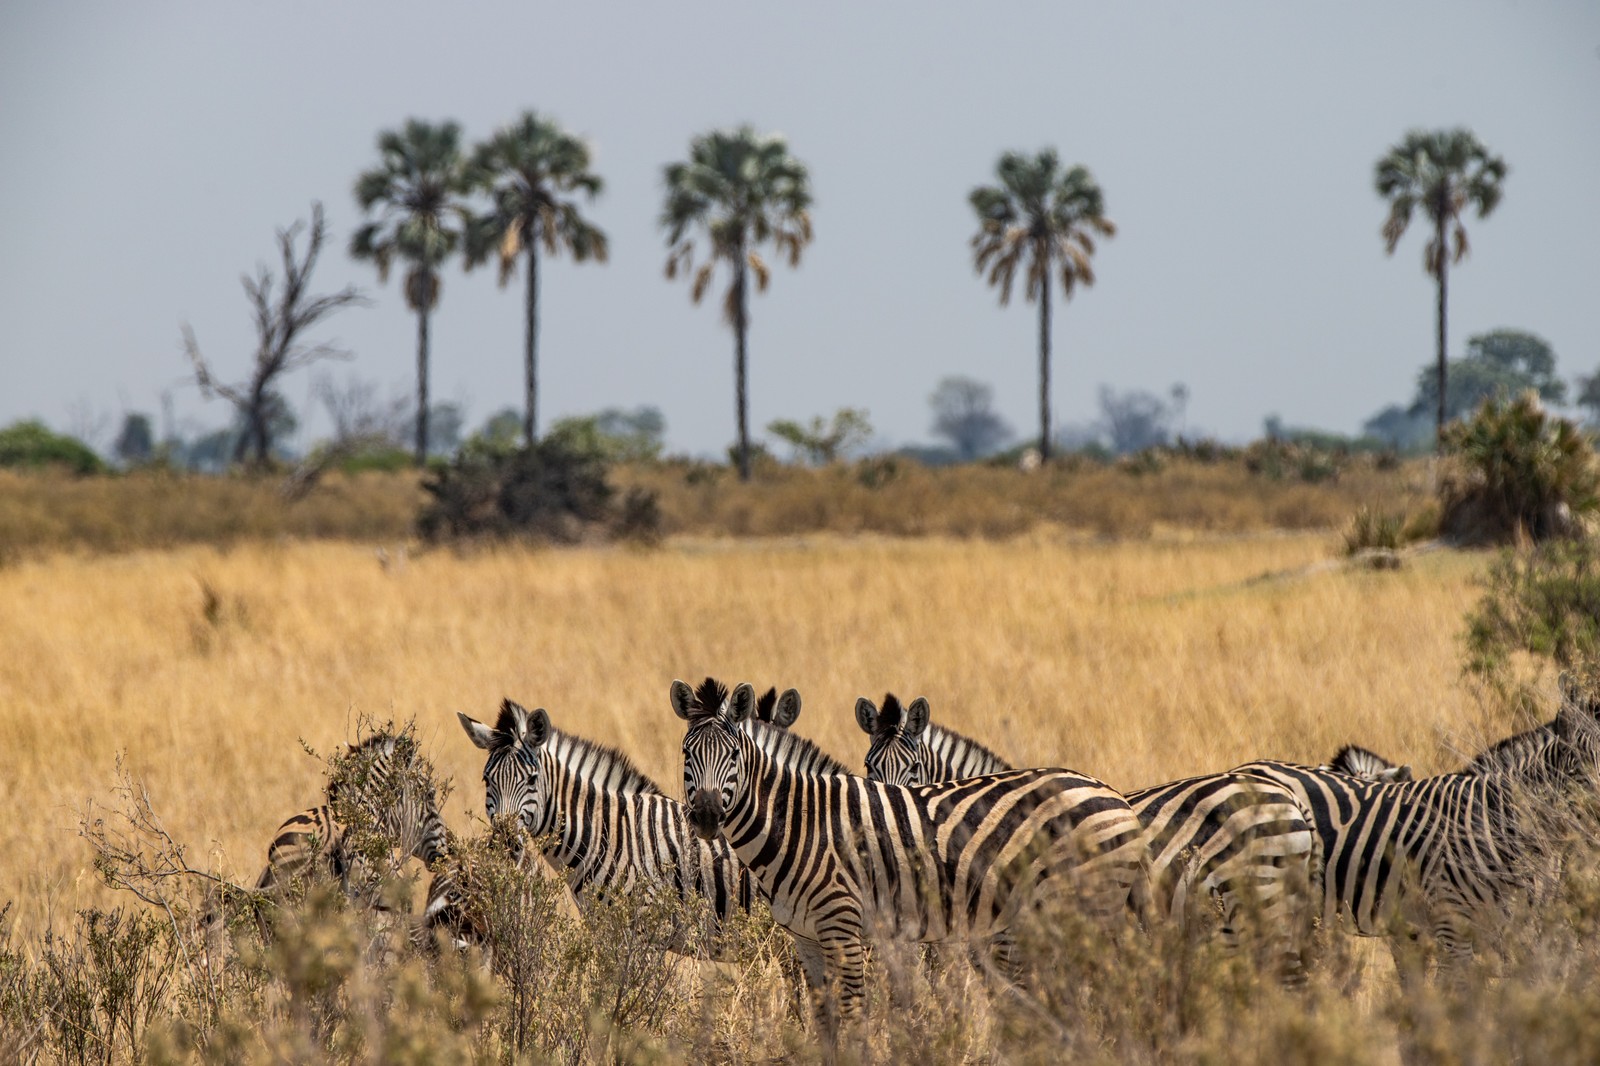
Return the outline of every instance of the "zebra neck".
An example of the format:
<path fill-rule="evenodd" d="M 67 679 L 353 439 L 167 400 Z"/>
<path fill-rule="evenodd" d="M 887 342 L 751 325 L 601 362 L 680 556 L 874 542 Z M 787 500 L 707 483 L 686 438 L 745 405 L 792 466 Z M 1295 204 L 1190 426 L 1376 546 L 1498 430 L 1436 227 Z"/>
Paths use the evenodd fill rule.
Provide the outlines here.
<path fill-rule="evenodd" d="M 736 791 L 731 805 L 724 815 L 722 835 L 743 864 L 771 891 L 764 872 L 774 861 L 781 850 L 786 828 L 776 799 L 805 784 L 804 779 L 791 768 L 767 752 L 751 736 L 741 733 L 739 738 L 741 787 Z"/>
<path fill-rule="evenodd" d="M 924 780 L 932 782 L 977 776 L 1011 770 L 1012 766 L 975 741 L 951 730 L 929 724 L 927 737 L 922 747 L 925 775 Z"/>

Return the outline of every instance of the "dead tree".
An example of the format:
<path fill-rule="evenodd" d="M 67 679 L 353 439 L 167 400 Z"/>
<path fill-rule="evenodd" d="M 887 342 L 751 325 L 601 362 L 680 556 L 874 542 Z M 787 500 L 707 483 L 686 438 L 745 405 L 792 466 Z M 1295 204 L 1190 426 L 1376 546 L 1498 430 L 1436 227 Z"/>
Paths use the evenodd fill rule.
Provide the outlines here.
<path fill-rule="evenodd" d="M 256 468 L 267 464 L 272 443 L 271 408 L 275 394 L 274 383 L 282 375 L 321 360 L 347 358 L 351 353 L 330 344 L 305 342 L 301 336 L 319 321 L 343 307 L 366 305 L 366 297 L 353 285 L 327 296 L 308 293 L 309 280 L 327 235 L 321 203 L 313 202 L 309 239 L 301 255 L 295 247 L 305 223 L 300 221 L 276 233 L 284 271 L 281 288 L 269 268 L 259 263 L 254 277 L 245 274 L 241 280 L 254 312 L 258 341 L 249 381 L 232 385 L 219 382 L 201 353 L 192 329 L 186 322 L 183 327 L 185 351 L 194 368 L 196 381 L 205 396 L 220 395 L 237 409 L 242 431 L 234 450 L 234 463 L 249 459 Z"/>

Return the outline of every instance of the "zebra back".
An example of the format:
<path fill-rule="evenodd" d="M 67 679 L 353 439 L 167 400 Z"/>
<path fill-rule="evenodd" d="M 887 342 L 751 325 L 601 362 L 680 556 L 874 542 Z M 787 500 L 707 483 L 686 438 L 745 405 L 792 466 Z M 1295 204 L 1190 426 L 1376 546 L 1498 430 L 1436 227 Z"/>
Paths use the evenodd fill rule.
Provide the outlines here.
<path fill-rule="evenodd" d="M 1260 905 L 1262 924 L 1289 966 L 1297 970 L 1297 911 L 1316 872 L 1314 838 L 1293 797 L 1277 786 L 1226 773 L 1172 782 L 1128 793 L 1126 798 L 1142 826 L 1149 865 L 1148 899 L 1136 899 L 1136 909 L 1152 908 L 1182 924 L 1196 892 L 1212 895 L 1222 905 L 1224 937 L 1235 939 L 1238 917 L 1251 902 Z M 1012 769 L 976 740 L 930 722 L 927 701 L 920 698 L 904 711 L 891 693 L 880 710 L 864 697 L 856 701 L 857 722 L 873 738 L 865 760 L 869 779 L 919 786 Z"/>
<path fill-rule="evenodd" d="M 1397 921 L 1428 926 L 1447 955 L 1458 961 L 1472 954 L 1473 935 L 1484 927 L 1484 919 L 1518 897 L 1541 895 L 1550 888 L 1556 868 L 1552 839 L 1540 815 L 1542 787 L 1533 774 L 1447 774 L 1409 782 L 1376 782 L 1317 767 L 1265 761 L 1238 766 L 1235 772 L 1257 776 L 1285 787 L 1294 795 L 1318 837 L 1324 860 L 1322 913 L 1326 922 L 1345 916 L 1359 935 L 1380 936 L 1392 932 Z"/>
<path fill-rule="evenodd" d="M 346 857 L 343 850 L 344 832 L 331 807 L 323 805 L 294 814 L 279 825 L 268 847 L 266 864 L 254 885 L 258 892 L 281 891 L 314 875 L 321 866 L 331 876 L 342 880 L 346 872 Z"/>

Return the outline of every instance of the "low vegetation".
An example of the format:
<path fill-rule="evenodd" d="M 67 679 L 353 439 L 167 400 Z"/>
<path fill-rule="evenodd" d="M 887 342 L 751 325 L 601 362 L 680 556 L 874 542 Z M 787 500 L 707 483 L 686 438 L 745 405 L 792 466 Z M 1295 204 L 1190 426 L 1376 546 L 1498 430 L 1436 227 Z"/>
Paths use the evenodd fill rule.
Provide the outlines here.
<path fill-rule="evenodd" d="M 421 477 L 409 471 L 327 472 L 307 486 L 293 480 L 206 477 L 155 471 L 82 479 L 0 472 L 0 559 L 63 549 L 122 551 L 196 543 L 228 544 L 285 537 L 405 543 L 423 530 L 448 538 L 520 529 L 513 514 L 557 542 L 585 536 L 584 529 L 650 541 L 661 536 L 781 536 L 824 533 L 1007 538 L 1041 527 L 1057 527 L 1099 536 L 1146 536 L 1175 528 L 1207 533 L 1337 529 L 1358 506 L 1388 511 L 1413 509 L 1424 499 L 1425 470 L 1419 465 L 1392 465 L 1377 458 L 1329 452 L 1319 463 L 1332 464 L 1333 474 L 1304 478 L 1293 467 L 1253 469 L 1238 450 L 1190 444 L 1115 463 L 1069 458 L 1028 474 L 1006 464 L 933 468 L 896 455 L 806 469 L 757 460 L 755 479 L 745 484 L 726 466 L 685 460 L 640 463 L 564 462 L 553 498 L 533 499 L 528 493 L 547 490 L 544 459 L 533 465 L 489 457 L 493 449 L 467 449 L 453 463 Z M 563 449 L 567 438 L 555 435 L 539 449 Z M 597 477 L 615 492 L 593 489 Z"/>

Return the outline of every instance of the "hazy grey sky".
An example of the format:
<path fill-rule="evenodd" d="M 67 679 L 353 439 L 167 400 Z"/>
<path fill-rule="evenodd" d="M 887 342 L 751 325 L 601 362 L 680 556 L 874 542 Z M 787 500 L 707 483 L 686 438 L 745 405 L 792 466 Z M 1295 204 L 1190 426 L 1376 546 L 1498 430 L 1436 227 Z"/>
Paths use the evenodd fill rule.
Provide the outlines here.
<path fill-rule="evenodd" d="M 410 117 L 459 119 L 470 142 L 533 106 L 592 140 L 608 190 L 590 214 L 612 237 L 609 266 L 552 263 L 543 274 L 542 419 L 648 402 L 664 410 L 673 449 L 718 452 L 733 438 L 732 341 L 714 302 L 692 307 L 685 284 L 662 278 L 661 170 L 698 131 L 741 122 L 784 133 L 814 177 L 816 239 L 798 272 L 782 269 L 754 307 L 751 340 L 752 424 L 864 406 L 886 442 L 928 440 L 928 395 L 941 377 L 961 372 L 993 382 L 1002 411 L 1023 434 L 1036 426 L 1035 308 L 1019 301 L 1004 310 L 971 268 L 969 188 L 990 179 L 999 152 L 1050 145 L 1094 171 L 1121 232 L 1097 256 L 1098 283 L 1057 314 L 1054 400 L 1059 422 L 1092 419 L 1098 386 L 1191 389 L 1189 422 L 1229 438 L 1258 433 L 1263 415 L 1348 431 L 1387 402 L 1404 400 L 1433 345 L 1433 294 L 1414 229 L 1391 260 L 1383 255 L 1372 163 L 1409 128 L 1466 124 L 1511 164 L 1502 205 L 1487 221 L 1469 221 L 1473 255 L 1451 277 L 1451 352 L 1471 333 L 1501 325 L 1534 330 L 1553 342 L 1566 377 L 1600 365 L 1600 3 L 1571 2 L 1018 4 L 744 3 L 711 4 L 11 3 L 0 6 L 0 324 L 0 424 L 30 414 L 66 426 L 74 409 L 158 411 L 161 391 L 173 390 L 180 417 L 220 425 L 229 412 L 186 385 L 179 324 L 187 320 L 224 376 L 243 376 L 254 338 L 238 275 L 274 257 L 273 232 L 324 201 L 336 241 L 315 279 L 320 290 L 359 282 L 376 305 L 338 315 L 327 332 L 357 353 L 337 374 L 359 374 L 397 392 L 414 387 L 414 323 L 397 288 L 343 254 L 355 222 L 352 179 L 376 160 L 375 134 Z M 521 399 L 521 294 L 484 271 L 448 274 L 433 328 L 433 396 L 467 403 L 471 423 Z M 308 403 L 308 374 L 286 388 L 297 407 Z"/>

